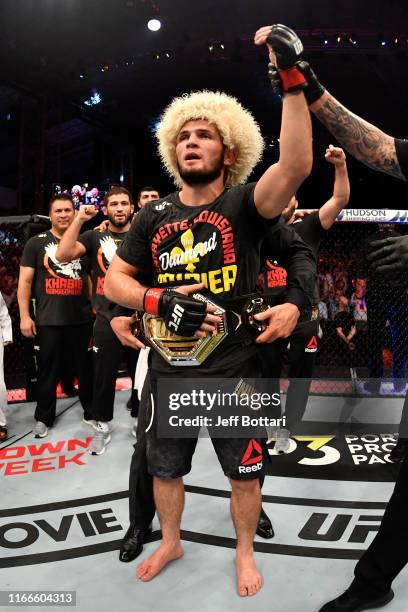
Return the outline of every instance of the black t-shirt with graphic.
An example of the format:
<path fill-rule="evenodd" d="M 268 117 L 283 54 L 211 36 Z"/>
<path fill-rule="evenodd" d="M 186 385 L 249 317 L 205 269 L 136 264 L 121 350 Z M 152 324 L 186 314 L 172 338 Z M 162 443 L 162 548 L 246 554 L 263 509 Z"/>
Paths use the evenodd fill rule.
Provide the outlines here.
<path fill-rule="evenodd" d="M 300 310 L 309 306 L 313 303 L 316 278 L 316 258 L 312 251 L 294 230 L 291 225 L 287 225 L 282 221 L 269 231 L 262 244 L 261 255 L 263 263 L 261 273 L 258 279 L 258 285 L 262 293 L 276 297 L 278 302 L 284 301 L 296 304 Z"/>
<path fill-rule="evenodd" d="M 92 299 L 93 305 L 98 315 L 109 321 L 112 317 L 112 309 L 109 302 L 104 295 L 104 285 L 106 272 L 112 259 L 115 254 L 117 249 L 126 237 L 127 232 L 118 233 L 109 231 L 99 232 L 93 230 L 89 230 L 78 237 L 78 241 L 85 246 L 90 261 L 92 281 Z"/>
<path fill-rule="evenodd" d="M 260 216 L 254 204 L 254 183 L 226 190 L 210 204 L 198 206 L 187 206 L 182 204 L 176 192 L 142 209 L 138 216 L 138 222 L 132 225 L 125 240 L 117 251 L 118 256 L 153 279 L 154 286 L 161 287 L 178 286 L 203 282 L 217 303 L 228 307 L 228 301 L 255 291 L 257 277 L 260 267 L 260 249 L 263 238 L 269 230 L 279 219 L 267 220 Z M 245 361 L 258 350 L 253 341 L 250 346 L 246 330 L 242 330 L 228 336 L 200 368 L 200 372 L 211 371 Z M 175 371 L 154 351 L 152 362 L 154 370 Z M 248 343 L 245 351 L 239 350 L 244 342 Z"/>
<path fill-rule="evenodd" d="M 82 324 L 92 321 L 91 305 L 88 296 L 88 262 L 87 258 L 76 259 L 68 263 L 61 263 L 57 261 L 55 254 L 59 244 L 59 240 L 50 230 L 29 239 L 25 245 L 20 264 L 35 269 L 32 298 L 35 298 L 35 320 L 38 325 L 60 326 Z"/>
<path fill-rule="evenodd" d="M 322 226 L 318 211 L 308 214 L 289 226 L 302 240 L 301 242 L 306 244 L 312 252 L 315 260 L 316 260 L 321 243 L 327 232 Z M 286 290 L 287 278 L 287 273 L 283 266 L 284 264 L 279 257 L 270 257 L 267 250 L 271 250 L 271 246 L 266 238 L 264 250 L 266 256 L 269 255 L 265 265 L 264 271 L 265 289 L 268 293 L 273 294 L 278 296 Z M 314 275 L 314 291 L 313 304 L 319 303 L 319 297 L 318 284 Z M 306 275 L 303 271 L 303 284 L 308 277 L 310 280 L 310 275 L 306 269 Z M 293 246 L 299 248 L 300 243 L 292 242 Z"/>

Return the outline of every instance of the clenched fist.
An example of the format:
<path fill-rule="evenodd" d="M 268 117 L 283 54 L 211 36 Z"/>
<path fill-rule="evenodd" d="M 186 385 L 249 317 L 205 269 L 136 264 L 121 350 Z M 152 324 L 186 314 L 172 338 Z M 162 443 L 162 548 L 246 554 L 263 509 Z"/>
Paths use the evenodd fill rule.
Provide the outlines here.
<path fill-rule="evenodd" d="M 342 148 L 333 146 L 334 145 L 330 145 L 326 150 L 325 157 L 326 160 L 336 166 L 342 165 L 346 163 L 346 156 Z"/>

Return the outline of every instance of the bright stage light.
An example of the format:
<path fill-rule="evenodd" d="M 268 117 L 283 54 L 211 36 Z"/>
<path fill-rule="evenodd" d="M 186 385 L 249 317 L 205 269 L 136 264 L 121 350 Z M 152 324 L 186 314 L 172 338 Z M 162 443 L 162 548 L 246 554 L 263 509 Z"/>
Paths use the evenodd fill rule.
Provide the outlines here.
<path fill-rule="evenodd" d="M 147 24 L 148 29 L 151 31 L 155 32 L 161 29 L 161 21 L 155 18 L 154 19 L 150 19 Z"/>
<path fill-rule="evenodd" d="M 102 103 L 102 98 L 100 93 L 96 91 L 93 91 L 92 95 L 87 99 L 84 102 L 85 105 L 91 107 Z"/>

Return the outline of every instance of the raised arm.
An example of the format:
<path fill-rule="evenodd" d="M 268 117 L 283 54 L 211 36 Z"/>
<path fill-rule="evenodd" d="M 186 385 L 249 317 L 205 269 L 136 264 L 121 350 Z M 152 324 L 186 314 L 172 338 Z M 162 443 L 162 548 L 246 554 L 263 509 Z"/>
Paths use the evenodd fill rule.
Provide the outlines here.
<path fill-rule="evenodd" d="M 83 224 L 97 214 L 97 209 L 92 205 L 81 205 L 77 214 L 71 224 L 66 230 L 60 242 L 56 252 L 56 257 L 59 262 L 68 262 L 83 256 L 86 252 L 85 246 L 77 240 Z"/>
<path fill-rule="evenodd" d="M 280 154 L 279 161 L 268 168 L 257 183 L 254 194 L 255 204 L 260 214 L 268 219 L 280 214 L 301 184 L 310 173 L 312 165 L 312 145 L 310 117 L 303 92 L 294 94 L 286 94 L 283 99 L 282 118 L 280 137 Z"/>
<path fill-rule="evenodd" d="M 334 165 L 335 169 L 335 177 L 332 197 L 319 209 L 319 217 L 322 227 L 326 230 L 330 230 L 338 215 L 348 204 L 350 195 L 350 186 L 347 169 L 346 158 L 344 152 L 341 148 L 330 145 L 326 152 L 325 156 L 326 160 Z"/>
<path fill-rule="evenodd" d="M 261 27 L 255 35 L 255 44 L 260 45 L 267 43 L 271 62 L 276 64 L 282 86 L 283 99 L 280 138 L 280 154 L 279 161 L 268 169 L 258 181 L 254 193 L 255 204 L 260 214 L 266 218 L 272 218 L 280 214 L 305 178 L 310 174 L 312 166 L 312 134 L 310 116 L 305 98 L 302 91 L 306 84 L 303 74 L 294 66 L 299 59 L 302 48 L 300 41 L 291 29 L 278 25 Z"/>
<path fill-rule="evenodd" d="M 325 91 L 319 99 L 310 105 L 310 109 L 323 124 L 335 137 L 340 144 L 354 157 L 372 169 L 383 172 L 400 179 L 406 180 L 401 170 L 397 157 L 395 143 L 395 139 L 350 111 L 334 98 L 329 92 Z"/>

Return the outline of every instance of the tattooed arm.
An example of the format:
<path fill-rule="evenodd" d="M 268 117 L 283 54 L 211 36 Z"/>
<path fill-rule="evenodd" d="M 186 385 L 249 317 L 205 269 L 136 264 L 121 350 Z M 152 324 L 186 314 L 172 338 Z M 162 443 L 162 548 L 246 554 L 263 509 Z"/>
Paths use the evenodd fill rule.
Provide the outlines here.
<path fill-rule="evenodd" d="M 374 170 L 380 171 L 400 179 L 407 180 L 402 172 L 397 158 L 394 138 L 386 134 L 376 127 L 354 114 L 342 105 L 330 94 L 326 90 L 319 99 L 310 105 L 310 109 L 335 137 L 342 146 L 353 156 Z"/>

